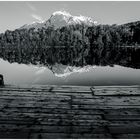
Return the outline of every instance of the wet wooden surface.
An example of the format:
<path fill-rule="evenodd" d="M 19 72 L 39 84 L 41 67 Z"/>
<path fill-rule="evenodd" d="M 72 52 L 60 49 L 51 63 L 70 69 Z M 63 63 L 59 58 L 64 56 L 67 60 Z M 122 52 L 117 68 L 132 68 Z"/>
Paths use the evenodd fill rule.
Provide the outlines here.
<path fill-rule="evenodd" d="M 140 87 L 138 86 L 114 87 L 116 86 L 106 87 L 89 87 L 55 86 L 34 86 L 30 87 L 26 86 L 22 87 L 12 86 L 7 86 L 3 87 L 0 87 L 0 138 L 140 138 Z"/>

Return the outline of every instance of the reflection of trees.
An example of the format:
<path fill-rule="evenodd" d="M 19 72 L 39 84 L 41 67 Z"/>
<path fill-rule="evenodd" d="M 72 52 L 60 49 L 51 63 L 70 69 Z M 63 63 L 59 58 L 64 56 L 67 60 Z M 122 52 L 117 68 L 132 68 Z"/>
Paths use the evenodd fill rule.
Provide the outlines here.
<path fill-rule="evenodd" d="M 115 64 L 137 68 L 140 68 L 140 58 L 139 60 L 140 53 L 140 49 L 137 44 L 140 44 L 140 26 L 139 22 L 135 22 L 137 23 L 132 23 L 119 26 L 115 25 L 110 26 L 108 25 L 101 25 L 90 27 L 83 25 L 78 25 L 65 27 L 56 30 L 52 27 L 39 29 L 36 31 L 32 28 L 28 30 L 23 29 L 12 31 L 7 30 L 4 34 L 0 34 L 0 57 L 11 62 L 15 62 L 27 64 L 31 64 L 38 65 L 36 64 L 47 65 L 52 65 L 56 63 L 67 65 L 75 66 L 94 65 L 111 65 Z"/>

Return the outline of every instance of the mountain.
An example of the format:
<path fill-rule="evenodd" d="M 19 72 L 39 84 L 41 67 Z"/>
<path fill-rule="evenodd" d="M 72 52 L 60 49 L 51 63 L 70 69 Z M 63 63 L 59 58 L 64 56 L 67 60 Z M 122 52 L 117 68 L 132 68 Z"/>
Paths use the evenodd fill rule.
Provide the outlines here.
<path fill-rule="evenodd" d="M 30 24 L 26 24 L 19 29 L 28 29 L 33 28 L 38 29 L 43 27 L 46 28 L 50 26 L 53 26 L 55 29 L 70 25 L 81 24 L 82 24 L 86 25 L 91 26 L 98 23 L 96 22 L 98 21 L 94 21 L 92 18 L 83 16 L 79 15 L 81 16 L 73 16 L 69 13 L 65 11 L 58 11 L 54 12 L 48 20 L 39 22 L 34 22 Z"/>
<path fill-rule="evenodd" d="M 76 72 L 76 73 L 89 71 L 92 66 L 99 65 L 103 66 L 110 65 L 119 65 L 136 68 L 140 68 L 140 21 L 125 24 L 121 25 L 99 25 L 95 26 L 95 22 L 91 18 L 80 16 L 79 17 L 70 15 L 71 14 L 64 12 L 58 11 L 53 13 L 51 17 L 46 21 L 32 23 L 34 24 L 24 25 L 22 28 L 30 29 L 31 27 L 35 27 L 35 29 L 41 29 L 39 30 L 22 30 L 18 29 L 13 31 L 8 30 L 4 33 L 0 35 L 0 58 L 7 60 L 11 63 L 16 62 L 26 64 L 41 65 L 49 67 L 57 77 L 64 77 Z M 90 26 L 81 26 L 84 24 L 88 24 Z M 46 27 L 54 26 L 56 29 Z M 69 27 L 70 24 L 77 26 L 73 26 Z M 40 73 L 44 70 L 42 70 L 37 73 Z M 64 26 L 66 28 L 60 28 Z"/>

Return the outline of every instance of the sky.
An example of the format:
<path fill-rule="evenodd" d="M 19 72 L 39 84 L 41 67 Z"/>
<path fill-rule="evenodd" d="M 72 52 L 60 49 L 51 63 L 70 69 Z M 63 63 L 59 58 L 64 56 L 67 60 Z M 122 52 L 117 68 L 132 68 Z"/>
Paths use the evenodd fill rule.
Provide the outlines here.
<path fill-rule="evenodd" d="M 77 16 L 79 15 L 91 17 L 96 21 L 101 24 L 121 24 L 134 21 L 140 20 L 140 1 L 111 1 L 70 1 L 72 2 L 66 1 L 15 1 L 9 1 L 11 2 L 5 1 L 0 1 L 0 32 L 3 32 L 7 30 L 13 30 L 22 26 L 25 24 L 27 24 L 31 23 L 35 21 L 47 20 L 51 16 L 53 12 L 61 10 L 62 11 L 66 11 L 73 15 Z"/>

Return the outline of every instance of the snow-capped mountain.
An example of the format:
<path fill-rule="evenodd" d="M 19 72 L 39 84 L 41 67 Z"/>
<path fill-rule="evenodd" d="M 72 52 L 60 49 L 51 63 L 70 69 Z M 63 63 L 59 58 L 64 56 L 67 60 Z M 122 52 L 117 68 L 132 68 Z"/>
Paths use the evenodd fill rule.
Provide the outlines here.
<path fill-rule="evenodd" d="M 44 22 L 41 22 L 37 21 L 39 22 L 34 22 L 30 24 L 26 24 L 19 28 L 22 29 L 28 29 L 33 28 L 38 29 L 44 27 L 45 27 L 44 24 Z"/>
<path fill-rule="evenodd" d="M 93 18 L 83 16 L 79 15 L 81 16 L 73 16 L 69 13 L 64 11 L 58 11 L 54 12 L 48 20 L 44 21 L 36 22 L 31 23 L 33 24 L 26 24 L 19 29 L 29 29 L 34 27 L 35 29 L 42 28 L 42 27 L 47 28 L 49 26 L 53 26 L 55 29 L 60 28 L 64 26 L 78 24 L 84 24 L 90 26 L 95 25 L 93 24 L 97 24 L 97 22 L 92 19 Z"/>

